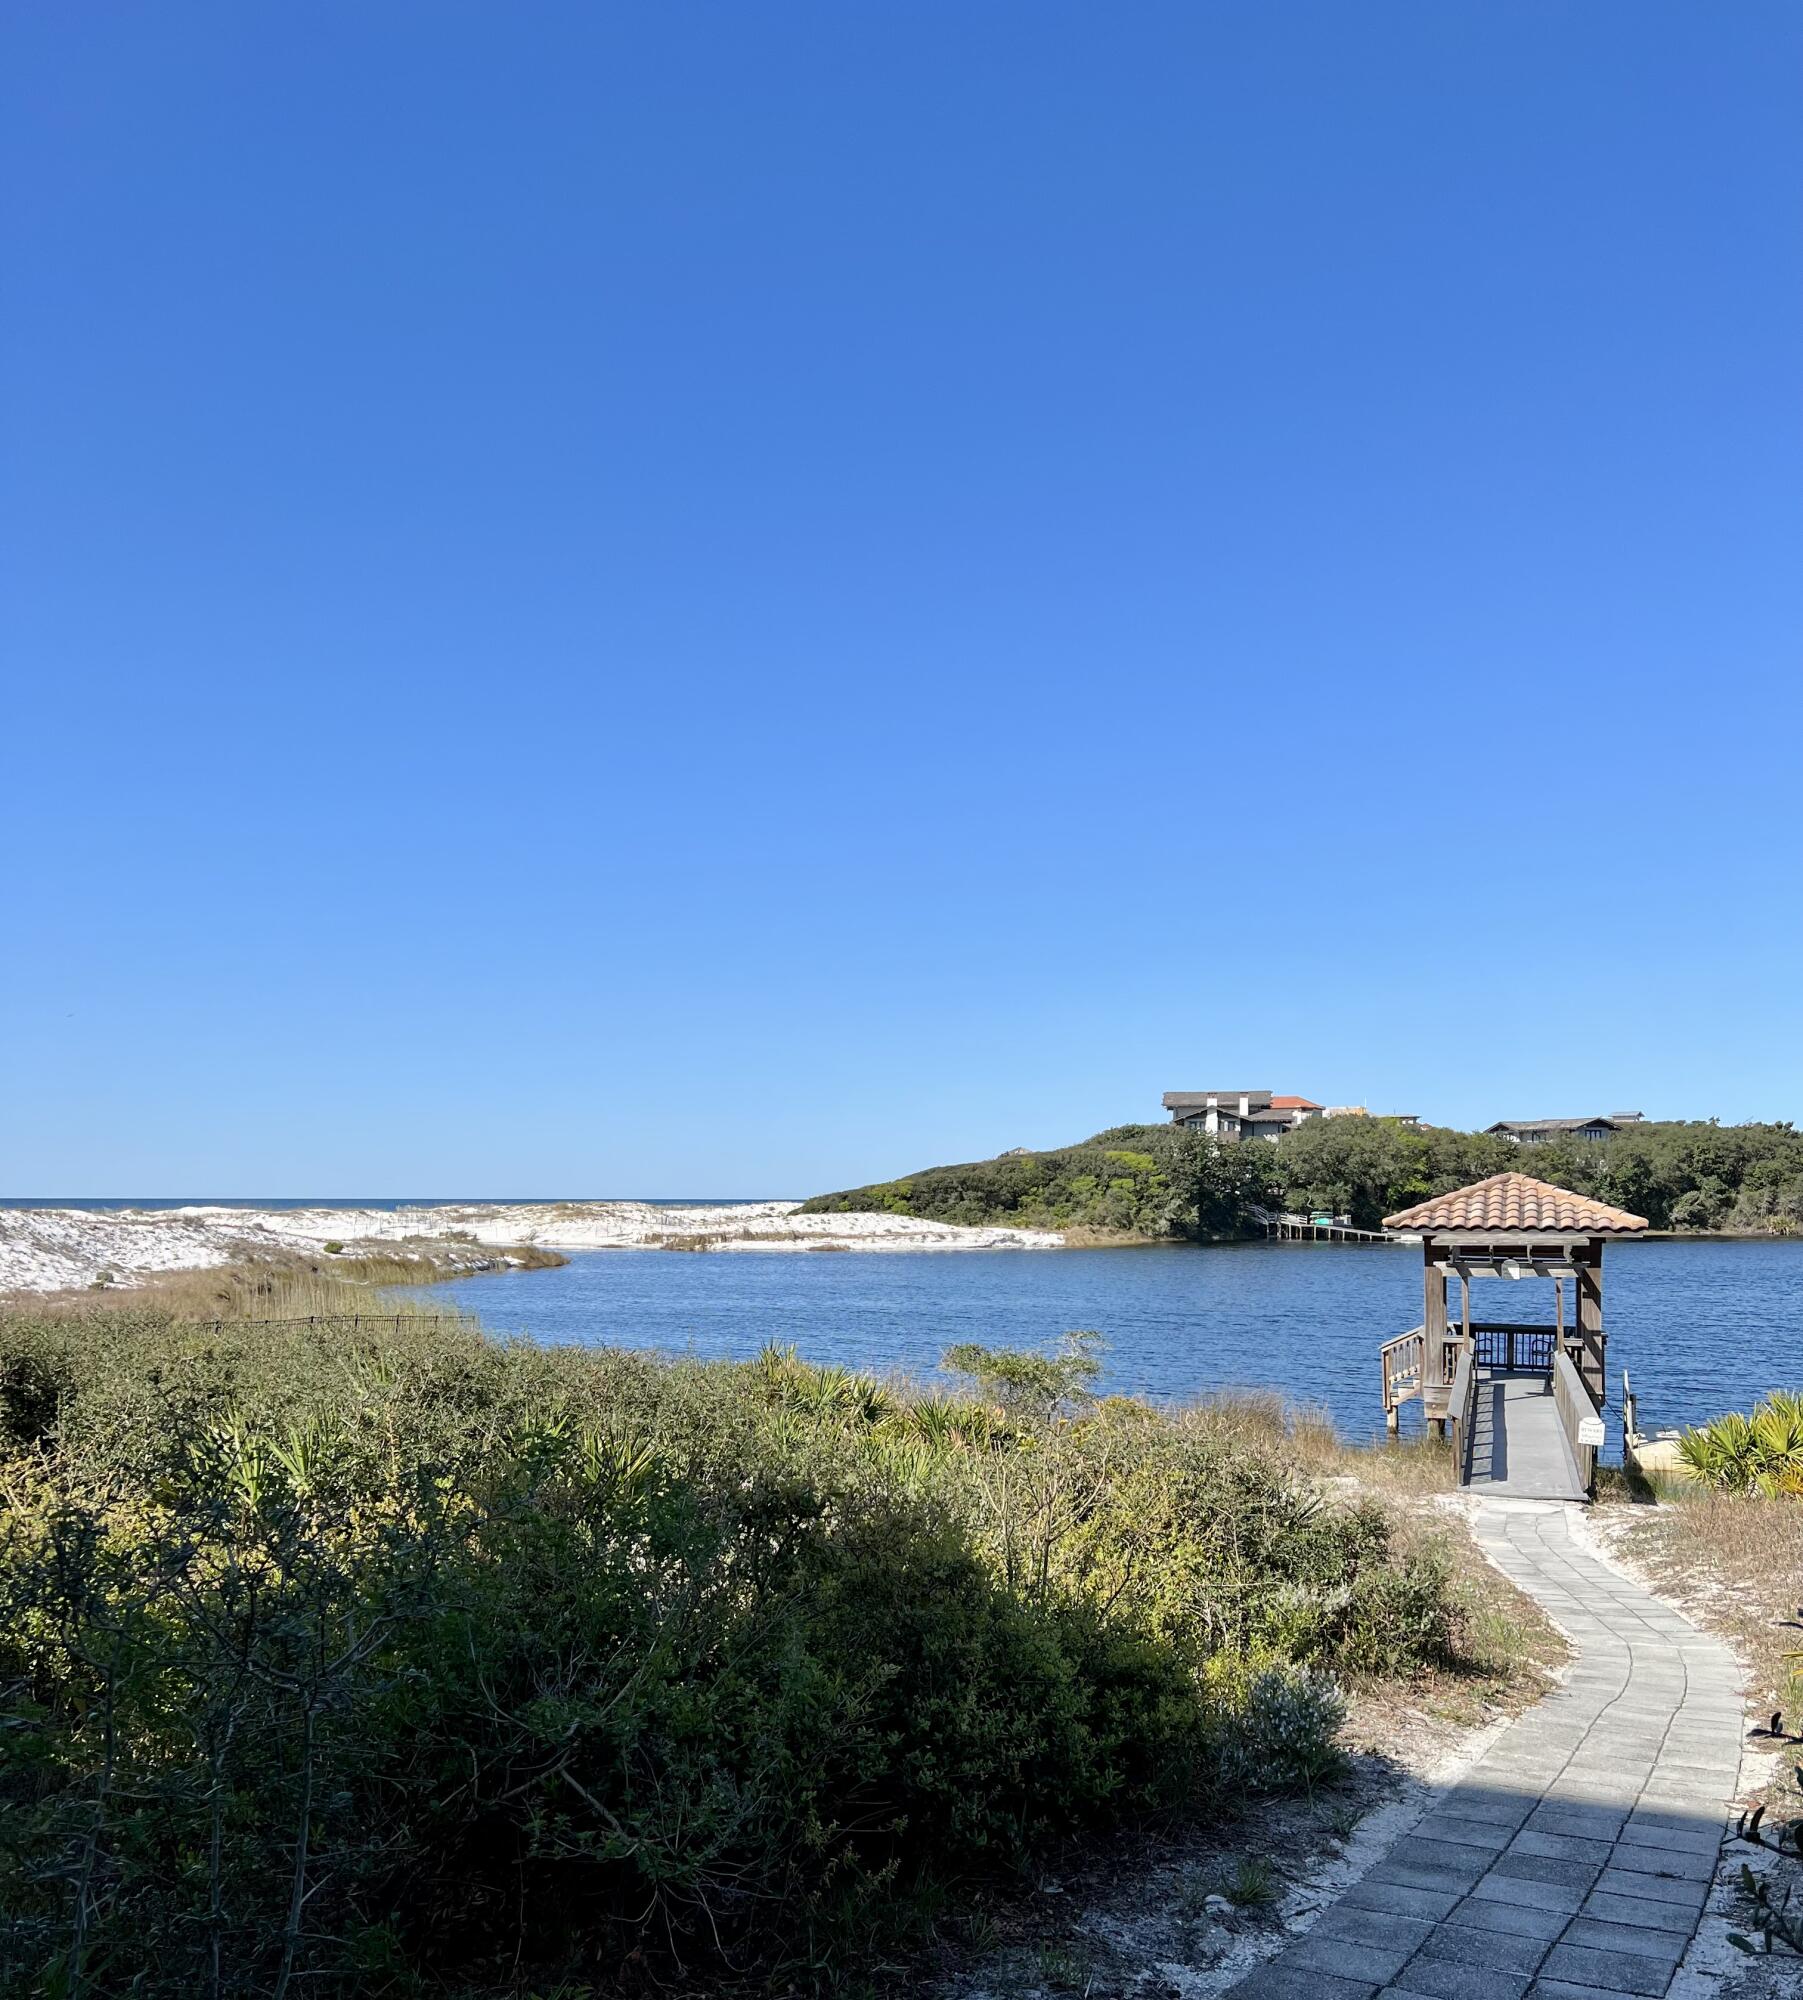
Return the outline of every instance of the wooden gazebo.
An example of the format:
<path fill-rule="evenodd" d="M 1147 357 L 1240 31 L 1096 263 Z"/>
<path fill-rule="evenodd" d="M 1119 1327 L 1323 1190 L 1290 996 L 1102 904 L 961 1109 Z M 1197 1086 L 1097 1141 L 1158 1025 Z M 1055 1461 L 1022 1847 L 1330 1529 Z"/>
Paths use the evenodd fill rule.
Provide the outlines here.
<path fill-rule="evenodd" d="M 1592 1487 L 1605 1390 L 1607 1333 L 1603 1311 L 1604 1243 L 1646 1230 L 1646 1219 L 1511 1171 L 1385 1217 L 1385 1228 L 1423 1243 L 1424 1320 L 1383 1347 L 1383 1394 L 1387 1427 L 1397 1431 L 1402 1403 L 1419 1396 L 1428 1422 L 1442 1434 L 1451 1423 L 1460 1480 L 1534 1492 L 1566 1483 L 1547 1422 L 1555 1409 L 1570 1459 L 1570 1474 L 1585 1493 Z M 1555 1314 L 1551 1323 L 1473 1318 L 1471 1282 L 1485 1278 L 1553 1280 Z M 1510 1414 L 1517 1417 L 1515 1450 L 1507 1439 Z M 1458 1284 L 1456 1317 L 1449 1311 L 1451 1286 Z"/>

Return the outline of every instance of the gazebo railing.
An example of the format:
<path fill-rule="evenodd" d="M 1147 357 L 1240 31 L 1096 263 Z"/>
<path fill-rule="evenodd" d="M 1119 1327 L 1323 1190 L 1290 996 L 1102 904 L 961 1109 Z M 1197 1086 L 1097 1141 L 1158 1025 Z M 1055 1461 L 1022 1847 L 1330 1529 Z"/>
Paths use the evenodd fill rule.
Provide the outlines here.
<path fill-rule="evenodd" d="M 1559 1329 L 1549 1324 L 1484 1321 L 1473 1321 L 1469 1328 L 1478 1367 L 1549 1373 L 1559 1339 Z M 1454 1321 L 1457 1332 L 1463 1336 L 1468 1329 Z"/>
<path fill-rule="evenodd" d="M 1601 1353 L 1602 1331 L 1586 1332 L 1574 1326 L 1537 1323 L 1474 1321 L 1470 1325 L 1478 1366 L 1550 1373 L 1556 1352 L 1567 1352 L 1581 1369 L 1588 1354 Z M 1457 1339 L 1467 1331 L 1461 1322 L 1449 1322 L 1449 1334 Z"/>
<path fill-rule="evenodd" d="M 1383 1385 L 1383 1406 L 1387 1412 L 1409 1397 L 1421 1393 L 1421 1375 L 1425 1330 L 1423 1326 L 1417 1326 L 1385 1343 L 1380 1354 Z"/>
<path fill-rule="evenodd" d="M 1389 1412 L 1416 1395 L 1436 1404 L 1441 1403 L 1454 1378 L 1462 1339 L 1451 1331 L 1437 1341 L 1439 1353 L 1430 1360 L 1425 1326 L 1419 1325 L 1385 1343 L 1381 1352 L 1385 1412 Z"/>

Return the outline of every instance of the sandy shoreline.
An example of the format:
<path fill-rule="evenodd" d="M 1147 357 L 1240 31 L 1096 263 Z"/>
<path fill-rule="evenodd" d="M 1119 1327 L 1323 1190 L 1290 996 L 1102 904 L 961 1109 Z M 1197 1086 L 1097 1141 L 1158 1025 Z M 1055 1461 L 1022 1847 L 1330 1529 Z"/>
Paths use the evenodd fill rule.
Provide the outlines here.
<path fill-rule="evenodd" d="M 701 1207 L 617 1201 L 453 1205 L 397 1209 L 238 1209 L 200 1207 L 166 1210 L 0 1209 L 0 1291 L 50 1292 L 108 1281 L 126 1283 L 167 1271 L 208 1268 L 279 1253 L 323 1254 L 328 1242 L 353 1255 L 363 1251 L 404 1254 L 408 1245 L 536 1246 L 559 1251 L 656 1248 L 689 1251 L 884 1251 L 1062 1247 L 1063 1237 L 1051 1232 L 953 1225 L 882 1214 L 802 1215 L 796 1202 L 768 1201 Z"/>

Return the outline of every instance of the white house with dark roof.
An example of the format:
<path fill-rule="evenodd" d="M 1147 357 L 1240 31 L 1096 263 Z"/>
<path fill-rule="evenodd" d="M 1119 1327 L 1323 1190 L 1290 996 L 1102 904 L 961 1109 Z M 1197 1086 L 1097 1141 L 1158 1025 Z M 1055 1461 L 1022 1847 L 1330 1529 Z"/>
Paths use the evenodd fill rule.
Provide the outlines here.
<path fill-rule="evenodd" d="M 1261 1138 L 1274 1142 L 1285 1132 L 1322 1114 L 1322 1106 L 1300 1096 L 1279 1096 L 1265 1090 L 1165 1092 L 1161 1103 L 1171 1113 L 1173 1122 L 1221 1138 Z"/>

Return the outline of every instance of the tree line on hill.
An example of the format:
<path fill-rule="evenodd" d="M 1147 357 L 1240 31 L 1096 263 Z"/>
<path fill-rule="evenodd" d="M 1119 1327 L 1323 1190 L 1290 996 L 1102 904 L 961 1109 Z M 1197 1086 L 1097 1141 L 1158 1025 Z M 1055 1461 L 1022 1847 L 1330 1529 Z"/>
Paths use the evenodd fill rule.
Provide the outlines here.
<path fill-rule="evenodd" d="M 1432 1126 L 1415 1129 L 1385 1118 L 1345 1117 L 1308 1122 L 1277 1141 L 1217 1142 L 1177 1125 L 1121 1125 L 1073 1146 L 929 1169 L 892 1181 L 816 1197 L 803 1205 L 810 1212 L 890 1212 L 955 1223 L 1009 1225 L 1158 1240 L 1217 1240 L 1256 1233 L 1260 1214 L 1284 1210 L 1328 1213 L 1370 1230 L 1403 1207 L 1502 1171 L 1516 1170 L 1644 1216 L 1654 1229 L 1803 1234 L 1803 1134 L 1784 1121 L 1724 1127 L 1713 1122 L 1647 1122 L 1602 1141 L 1562 1140 L 1525 1148 L 1495 1136 Z"/>

